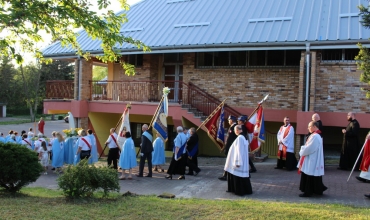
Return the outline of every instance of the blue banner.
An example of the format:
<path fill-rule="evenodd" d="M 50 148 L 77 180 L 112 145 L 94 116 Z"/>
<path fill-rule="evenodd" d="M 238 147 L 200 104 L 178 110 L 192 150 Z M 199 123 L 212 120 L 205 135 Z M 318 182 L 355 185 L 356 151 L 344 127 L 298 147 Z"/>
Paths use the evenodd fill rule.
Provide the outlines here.
<path fill-rule="evenodd" d="M 165 112 L 165 104 L 167 103 L 161 102 L 160 105 L 159 109 L 153 124 L 153 128 L 158 132 L 165 142 L 168 138 L 167 125 L 167 116 Z"/>

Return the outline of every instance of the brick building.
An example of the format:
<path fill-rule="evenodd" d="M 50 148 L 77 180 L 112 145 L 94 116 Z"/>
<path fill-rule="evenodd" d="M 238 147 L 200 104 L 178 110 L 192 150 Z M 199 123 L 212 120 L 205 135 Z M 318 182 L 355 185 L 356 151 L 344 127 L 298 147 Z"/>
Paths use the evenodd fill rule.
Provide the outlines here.
<path fill-rule="evenodd" d="M 288 0 L 284 1 L 264 0 L 257 1 L 245 0 L 146 0 L 133 5 L 127 13 L 129 22 L 122 25 L 121 32 L 126 35 L 141 40 L 151 48 L 151 52 L 144 53 L 130 44 L 118 45 L 125 61 L 135 65 L 136 76 L 126 76 L 118 63 L 107 63 L 108 71 L 107 82 L 92 82 L 92 65 L 104 65 L 94 58 L 89 61 L 82 60 L 70 48 L 64 48 L 57 42 L 44 49 L 44 56 L 56 59 L 73 59 L 76 65 L 75 82 L 49 82 L 48 87 L 49 100 L 44 100 L 44 113 L 50 114 L 70 111 L 77 117 L 80 127 L 92 127 L 97 134 L 100 144 L 104 142 L 109 132 L 109 128 L 115 126 L 126 104 L 132 102 L 130 119 L 134 137 L 139 137 L 141 124 L 150 122 L 157 106 L 164 86 L 171 87 L 168 124 L 171 131 L 175 126 L 184 125 L 188 127 L 201 125 L 202 116 L 206 116 L 226 97 L 226 114 L 251 114 L 257 103 L 267 94 L 271 94 L 265 105 L 265 117 L 267 133 L 267 141 L 262 150 L 272 156 L 276 155 L 276 132 L 282 123 L 284 116 L 289 116 L 296 132 L 296 150 L 300 146 L 307 131 L 307 125 L 315 111 L 319 113 L 325 127 L 324 134 L 326 148 L 331 148 L 339 151 L 342 138 L 340 130 L 347 125 L 346 114 L 350 111 L 354 111 L 361 125 L 362 137 L 370 126 L 370 116 L 367 109 L 368 101 L 365 97 L 365 92 L 360 89 L 367 85 L 359 81 L 361 72 L 357 68 L 354 58 L 358 52 L 357 43 L 369 44 L 370 31 L 361 26 L 357 8 L 358 4 L 368 4 L 365 0 L 356 1 L 348 0 L 314 0 L 310 1 Z M 78 38 L 83 49 L 93 56 L 102 52 L 99 46 L 99 41 L 92 40 L 82 31 Z M 206 155 L 222 155 L 217 148 L 208 138 L 205 132 L 200 130 L 200 153 Z M 169 143 L 166 149 L 172 149 Z"/>

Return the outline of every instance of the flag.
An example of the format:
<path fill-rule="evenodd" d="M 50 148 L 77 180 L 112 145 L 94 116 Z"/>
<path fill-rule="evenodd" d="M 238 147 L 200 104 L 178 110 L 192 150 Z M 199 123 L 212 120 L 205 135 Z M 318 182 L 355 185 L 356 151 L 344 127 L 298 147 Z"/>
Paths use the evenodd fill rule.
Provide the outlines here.
<path fill-rule="evenodd" d="M 122 117 L 122 120 L 118 134 L 117 143 L 118 143 L 120 147 L 122 147 L 126 139 L 125 136 L 125 132 L 127 132 L 127 131 L 131 133 L 129 117 L 129 112 L 130 106 L 126 106 L 126 107 L 121 117 Z"/>
<path fill-rule="evenodd" d="M 207 134 L 216 145 L 222 150 L 224 147 L 224 105 L 223 103 L 215 109 L 211 114 L 208 121 L 204 124 L 204 126 L 207 130 Z"/>
<path fill-rule="evenodd" d="M 263 106 L 259 104 L 256 111 L 249 117 L 251 118 L 247 121 L 245 125 L 247 128 L 248 134 L 250 138 L 251 143 L 250 144 L 250 149 L 251 153 L 258 151 L 261 145 L 261 144 L 265 142 L 265 136 L 264 121 Z"/>
<path fill-rule="evenodd" d="M 165 95 L 161 103 L 160 101 L 158 112 L 155 117 L 154 124 L 153 122 L 153 127 L 159 134 L 164 141 L 167 141 L 168 138 L 167 123 L 168 108 L 168 104 L 167 95 Z"/>

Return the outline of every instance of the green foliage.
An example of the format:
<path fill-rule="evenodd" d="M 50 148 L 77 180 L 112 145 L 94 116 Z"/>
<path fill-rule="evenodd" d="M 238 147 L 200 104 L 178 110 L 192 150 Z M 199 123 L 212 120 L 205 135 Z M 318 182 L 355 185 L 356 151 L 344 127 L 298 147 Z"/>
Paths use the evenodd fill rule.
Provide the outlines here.
<path fill-rule="evenodd" d="M 7 143 L 0 143 L 0 168 L 0 187 L 1 187 L 10 192 L 14 193 L 18 191 L 23 187 L 37 180 L 43 170 L 41 165 L 38 160 L 36 153 L 19 144 Z"/>
<path fill-rule="evenodd" d="M 363 70 L 363 71 L 360 77 L 360 81 L 365 83 L 370 84 L 370 53 L 369 49 L 368 49 L 361 44 L 359 42 L 358 46 L 360 50 L 358 55 L 355 58 L 358 68 L 358 69 Z M 362 20 L 360 21 L 362 25 L 366 28 L 370 28 L 370 6 L 366 7 L 362 5 L 358 6 L 358 7 L 360 11 L 359 15 L 360 15 Z M 368 88 L 362 88 L 362 90 L 366 91 L 366 97 L 370 99 L 370 89 Z"/>
<path fill-rule="evenodd" d="M 52 0 L 25 0 L 21 1 L 17 0 L 0 0 L 0 25 L 3 35 L 0 39 L 0 54 L 11 57 L 19 63 L 23 62 L 23 53 L 29 53 L 34 54 L 39 61 L 48 63 L 52 60 L 43 58 L 42 53 L 36 44 L 43 41 L 41 33 L 46 33 L 51 35 L 53 42 L 59 41 L 63 47 L 71 47 L 80 55 L 87 59 L 90 59 L 90 54 L 82 49 L 77 40 L 78 33 L 73 32 L 78 28 L 84 29 L 88 35 L 95 40 L 101 40 L 101 46 L 104 54 L 96 58 L 104 62 L 113 62 L 119 60 L 121 56 L 115 48 L 115 44 L 120 44 L 129 43 L 145 50 L 150 50 L 141 41 L 125 36 L 120 32 L 121 24 L 128 21 L 124 12 L 117 14 L 110 10 L 108 10 L 100 16 L 96 12 L 91 10 L 92 5 L 90 0 L 72 0 L 68 1 Z M 106 9 L 110 2 L 109 0 L 98 0 L 97 3 L 100 10 Z M 129 10 L 129 6 L 125 0 L 119 0 L 123 10 Z M 135 73 L 131 71 L 125 71 L 128 76 Z M 124 61 L 121 61 L 122 66 Z"/>
<path fill-rule="evenodd" d="M 58 116 L 58 120 L 63 120 L 64 118 L 64 116 L 60 115 Z"/>
<path fill-rule="evenodd" d="M 108 69 L 107 67 L 97 66 L 93 66 L 93 78 L 91 78 L 95 81 L 99 81 L 106 77 L 107 77 L 108 73 Z"/>
<path fill-rule="evenodd" d="M 57 179 L 59 187 L 63 190 L 64 195 L 70 198 L 91 197 L 95 191 L 99 190 L 103 190 L 104 196 L 108 196 L 107 195 L 109 191 L 119 191 L 120 187 L 118 181 L 117 173 L 116 170 L 105 167 L 96 167 L 92 165 L 88 165 L 87 160 L 83 160 L 75 166 L 69 166 L 65 169 L 63 174 Z"/>

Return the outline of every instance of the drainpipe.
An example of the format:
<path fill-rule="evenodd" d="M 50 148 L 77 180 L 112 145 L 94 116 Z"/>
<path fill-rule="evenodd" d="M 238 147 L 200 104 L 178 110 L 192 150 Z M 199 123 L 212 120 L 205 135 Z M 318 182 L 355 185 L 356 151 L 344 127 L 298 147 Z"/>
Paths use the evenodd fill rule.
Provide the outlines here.
<path fill-rule="evenodd" d="M 79 65 L 78 80 L 78 100 L 81 100 L 81 88 L 80 90 L 81 86 L 82 70 L 82 61 L 80 57 L 81 56 L 78 56 L 78 60 L 79 62 L 78 67 Z"/>
<path fill-rule="evenodd" d="M 309 91 L 310 69 L 310 43 L 307 43 L 306 46 L 306 83 L 305 100 L 305 107 L 304 111 L 306 112 L 309 111 Z"/>

